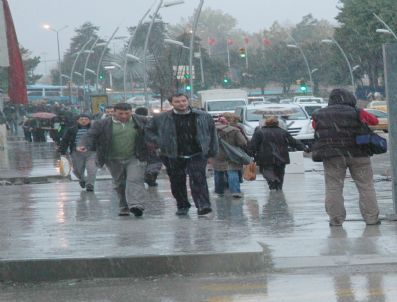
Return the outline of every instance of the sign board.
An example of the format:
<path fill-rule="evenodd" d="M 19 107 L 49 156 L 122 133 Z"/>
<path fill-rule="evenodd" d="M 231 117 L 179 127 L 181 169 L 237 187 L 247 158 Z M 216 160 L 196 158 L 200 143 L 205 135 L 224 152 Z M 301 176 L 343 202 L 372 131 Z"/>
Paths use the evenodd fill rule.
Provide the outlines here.
<path fill-rule="evenodd" d="M 179 80 L 186 79 L 185 76 L 185 74 L 189 74 L 189 65 L 181 65 L 177 66 L 173 66 L 173 71 L 175 75 L 176 72 L 176 78 Z M 193 65 L 192 68 L 192 76 L 191 74 L 192 79 L 195 79 L 195 70 Z"/>
<path fill-rule="evenodd" d="M 93 115 L 94 115 L 98 113 L 103 112 L 105 108 L 108 104 L 108 97 L 105 93 L 104 95 L 92 95 L 90 96 L 91 104 L 91 110 Z"/>

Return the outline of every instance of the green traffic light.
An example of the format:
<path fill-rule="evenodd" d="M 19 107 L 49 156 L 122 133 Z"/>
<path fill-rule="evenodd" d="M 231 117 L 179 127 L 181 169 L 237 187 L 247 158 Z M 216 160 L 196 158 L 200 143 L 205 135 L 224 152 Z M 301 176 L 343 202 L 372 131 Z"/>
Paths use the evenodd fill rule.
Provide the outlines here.
<path fill-rule="evenodd" d="M 189 85 L 187 85 L 186 88 L 187 91 L 190 91 L 191 90 L 191 86 Z"/>
<path fill-rule="evenodd" d="M 226 85 L 229 81 L 229 79 L 225 78 L 224 77 L 223 81 Z"/>
<path fill-rule="evenodd" d="M 302 92 L 306 92 L 307 91 L 307 87 L 305 86 L 301 86 L 300 89 Z"/>

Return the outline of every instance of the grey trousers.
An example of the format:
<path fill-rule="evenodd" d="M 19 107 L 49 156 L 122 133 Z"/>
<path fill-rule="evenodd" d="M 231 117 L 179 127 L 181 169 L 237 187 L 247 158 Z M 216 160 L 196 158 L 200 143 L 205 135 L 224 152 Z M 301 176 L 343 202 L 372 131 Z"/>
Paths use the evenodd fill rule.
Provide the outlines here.
<path fill-rule="evenodd" d="M 347 168 L 348 168 L 357 188 L 359 192 L 359 206 L 361 214 L 367 224 L 372 224 L 377 223 L 379 212 L 373 181 L 373 173 L 370 158 L 368 157 L 358 157 L 354 158 L 346 157 L 338 157 L 329 159 L 323 161 L 325 177 L 325 187 L 326 191 L 325 196 L 325 209 L 330 218 L 330 224 L 342 224 L 346 218 L 346 211 L 344 205 L 343 190 L 346 173 Z"/>
<path fill-rule="evenodd" d="M 95 185 L 96 175 L 98 169 L 96 163 L 96 152 L 92 151 L 83 152 L 75 151 L 71 153 L 72 164 L 73 166 L 73 172 L 80 181 L 84 181 L 88 184 Z M 87 177 L 85 177 L 85 170 L 87 170 Z"/>
<path fill-rule="evenodd" d="M 144 205 L 143 204 L 145 197 L 144 175 L 146 163 L 139 162 L 136 158 L 132 158 L 132 159 L 124 161 L 116 160 L 107 161 L 105 164 L 109 170 L 112 176 L 114 188 L 118 196 L 119 200 L 119 208 L 131 208 L 136 207 L 144 209 Z"/>

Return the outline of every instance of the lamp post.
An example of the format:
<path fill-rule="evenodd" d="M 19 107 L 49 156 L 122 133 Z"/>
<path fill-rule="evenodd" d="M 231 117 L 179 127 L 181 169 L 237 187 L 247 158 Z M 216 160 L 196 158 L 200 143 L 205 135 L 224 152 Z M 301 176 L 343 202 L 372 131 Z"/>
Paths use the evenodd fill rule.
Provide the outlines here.
<path fill-rule="evenodd" d="M 389 34 L 393 35 L 393 36 L 397 41 L 397 36 L 396 34 L 384 20 L 380 18 L 377 14 L 373 13 L 376 19 L 384 25 L 386 29 L 377 29 L 376 32 L 378 33 Z"/>
<path fill-rule="evenodd" d="M 75 67 L 78 60 L 80 56 L 84 51 L 85 49 L 92 40 L 93 38 L 91 37 L 86 43 L 85 42 L 79 51 L 78 51 L 75 59 L 72 66 L 70 76 L 70 102 L 72 102 L 72 90 L 73 76 Z"/>
<path fill-rule="evenodd" d="M 42 26 L 44 29 L 52 31 L 56 33 L 57 43 L 58 61 L 59 79 L 59 84 L 61 87 L 62 88 L 63 84 L 62 78 L 61 61 L 60 49 L 59 36 L 59 32 L 60 32 L 65 29 L 68 28 L 68 25 L 66 25 L 59 29 L 55 29 L 50 26 L 49 24 L 46 24 Z M 61 88 L 61 96 L 62 94 L 62 90 Z"/>
<path fill-rule="evenodd" d="M 340 45 L 335 39 L 331 38 L 329 39 L 325 39 L 321 40 L 321 43 L 331 44 L 335 44 L 341 52 L 344 58 L 345 59 L 349 69 L 351 79 L 353 90 L 353 94 L 355 94 L 355 84 L 353 72 L 352 67 L 348 58 L 346 54 Z"/>
<path fill-rule="evenodd" d="M 100 71 L 100 70 L 104 56 L 107 50 L 109 45 L 114 38 L 116 34 L 119 29 L 119 27 L 116 27 L 116 28 L 110 37 L 103 46 L 104 46 L 99 59 L 97 67 L 96 74 L 99 75 Z M 97 77 L 96 80 L 96 90 L 98 93 L 99 87 L 99 77 Z"/>
<path fill-rule="evenodd" d="M 138 23 L 138 24 L 135 29 L 128 42 L 127 49 L 126 47 L 124 59 L 123 78 L 123 82 L 124 98 L 125 102 L 127 99 L 127 86 L 127 81 L 126 77 L 127 69 L 128 57 L 129 53 L 132 43 L 135 38 L 136 34 L 141 26 L 144 20 L 149 13 L 151 9 L 150 7 L 145 13 Z M 145 71 L 144 74 L 146 71 L 145 69 Z"/>
<path fill-rule="evenodd" d="M 312 72 L 308 62 L 307 58 L 304 53 L 302 48 L 297 44 L 295 40 L 294 41 L 295 44 L 287 44 L 287 47 L 290 48 L 298 49 L 300 52 L 305 62 L 305 66 L 306 65 L 309 77 L 310 84 L 313 94 L 314 89 L 313 85 Z"/>
<path fill-rule="evenodd" d="M 168 7 L 181 4 L 185 2 L 182 0 L 178 0 L 166 2 L 164 4 L 164 0 L 159 0 L 158 4 L 156 8 L 152 17 L 152 20 L 149 26 L 148 31 L 146 35 L 143 53 L 143 62 L 144 72 L 143 76 L 144 84 L 144 91 L 145 105 L 148 109 L 149 107 L 149 100 L 147 90 L 147 82 L 148 78 L 147 71 L 147 51 L 149 40 L 153 25 L 155 21 L 159 11 L 162 7 Z"/>
<path fill-rule="evenodd" d="M 189 62 L 190 86 L 190 99 L 192 99 L 194 95 L 194 81 L 192 73 L 193 69 L 193 61 L 194 41 L 195 35 L 197 28 L 198 23 L 204 1 L 205 0 L 200 0 L 200 2 L 196 10 L 194 20 L 192 27 L 192 30 L 190 42 L 189 58 Z"/>

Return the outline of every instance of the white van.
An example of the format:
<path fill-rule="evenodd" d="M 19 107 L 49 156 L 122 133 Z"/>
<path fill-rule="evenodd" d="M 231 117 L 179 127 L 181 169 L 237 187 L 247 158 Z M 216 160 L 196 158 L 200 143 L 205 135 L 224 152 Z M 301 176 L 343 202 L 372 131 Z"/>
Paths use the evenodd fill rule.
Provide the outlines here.
<path fill-rule="evenodd" d="M 275 106 L 287 109 L 289 108 L 297 112 L 287 116 L 283 116 L 283 120 L 285 121 L 288 131 L 294 138 L 298 139 L 307 145 L 311 145 L 314 141 L 314 128 L 313 130 L 311 119 L 301 106 L 296 104 L 266 104 L 262 105 L 254 105 L 240 106 L 235 109 L 235 114 L 239 116 L 241 124 L 247 137 L 251 139 L 256 127 L 260 126 L 264 118 L 263 114 L 259 113 L 264 109 Z"/>

